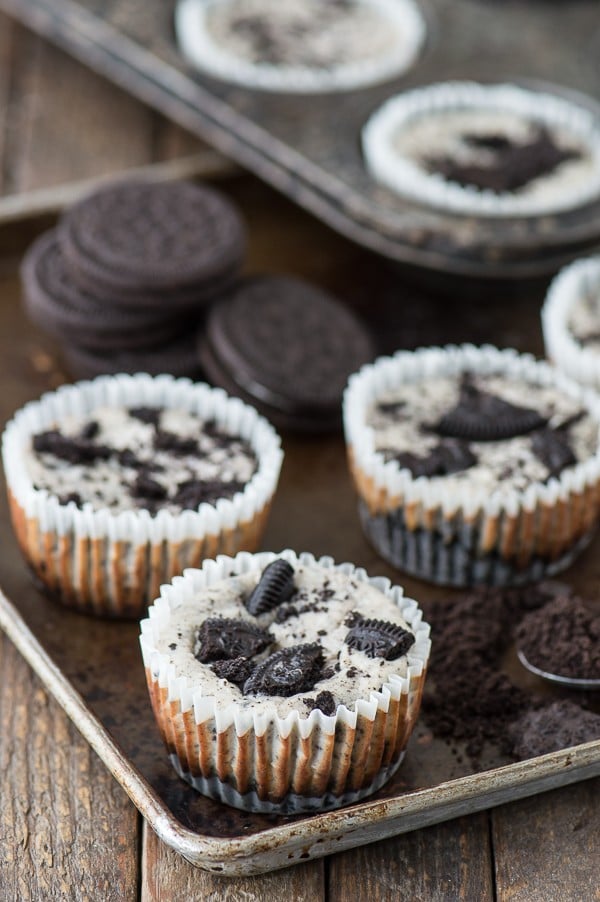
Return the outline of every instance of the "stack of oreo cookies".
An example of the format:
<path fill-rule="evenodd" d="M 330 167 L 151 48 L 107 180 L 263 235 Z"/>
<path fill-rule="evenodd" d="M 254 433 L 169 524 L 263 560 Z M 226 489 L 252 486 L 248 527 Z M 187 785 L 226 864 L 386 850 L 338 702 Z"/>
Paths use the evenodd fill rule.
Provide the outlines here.
<path fill-rule="evenodd" d="M 195 376 L 199 373 L 195 334 L 209 304 L 232 287 L 240 273 L 245 248 L 245 230 L 239 214 L 231 202 L 213 188 L 181 182 L 159 183 L 125 180 L 103 188 L 73 206 L 54 229 L 41 236 L 26 254 L 22 270 L 25 304 L 32 321 L 59 340 L 70 368 L 76 377 L 90 377 L 103 373 L 142 372 Z"/>

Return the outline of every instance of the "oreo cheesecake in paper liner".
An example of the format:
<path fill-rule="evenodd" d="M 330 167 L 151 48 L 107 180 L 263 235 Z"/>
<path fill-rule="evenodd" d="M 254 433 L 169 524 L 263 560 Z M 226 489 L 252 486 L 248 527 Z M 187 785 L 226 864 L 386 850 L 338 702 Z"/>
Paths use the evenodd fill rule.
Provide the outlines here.
<path fill-rule="evenodd" d="M 372 115 L 363 130 L 363 147 L 366 164 L 374 177 L 398 193 L 423 204 L 458 213 L 485 216 L 533 216 L 554 213 L 586 204 L 600 196 L 600 117 L 597 112 L 548 91 L 528 89 L 512 84 L 483 85 L 471 82 L 446 82 L 412 90 L 389 99 Z"/>
<path fill-rule="evenodd" d="M 236 807 L 254 811 L 291 813 L 332 808 L 358 800 L 379 788 L 399 767 L 419 709 L 430 648 L 429 629 L 416 602 L 403 596 L 402 589 L 383 578 L 371 578 L 360 568 L 286 550 L 281 553 L 240 554 L 205 562 L 200 570 L 189 570 L 166 586 L 141 625 L 141 647 L 154 713 L 176 771 L 200 792 Z"/>
<path fill-rule="evenodd" d="M 542 324 L 546 354 L 559 369 L 573 379 L 596 390 L 600 389 L 600 255 L 577 261 L 564 268 L 552 282 L 542 311 Z"/>
<path fill-rule="evenodd" d="M 399 353 L 366 366 L 351 378 L 344 397 L 344 422 L 350 467 L 359 497 L 359 510 L 365 533 L 378 552 L 394 565 L 421 578 L 445 585 L 519 585 L 551 575 L 568 566 L 591 539 L 597 525 L 600 500 L 599 399 L 546 364 L 512 350 L 464 345 Z"/>
<path fill-rule="evenodd" d="M 60 388 L 19 410 L 4 431 L 2 450 L 13 526 L 25 558 L 46 589 L 66 605 L 102 616 L 140 618 L 163 584 L 186 567 L 198 566 L 205 557 L 258 548 L 278 479 L 282 458 L 279 438 L 271 426 L 250 407 L 218 390 L 184 379 L 140 374 L 109 376 Z"/>
<path fill-rule="evenodd" d="M 418 5 L 414 0 L 299 0 L 178 0 L 175 16 L 176 35 L 182 51 L 192 65 L 211 76 L 249 88 L 292 93 L 311 93 L 348 90 L 380 82 L 399 75 L 414 63 L 425 37 L 426 26 Z"/>

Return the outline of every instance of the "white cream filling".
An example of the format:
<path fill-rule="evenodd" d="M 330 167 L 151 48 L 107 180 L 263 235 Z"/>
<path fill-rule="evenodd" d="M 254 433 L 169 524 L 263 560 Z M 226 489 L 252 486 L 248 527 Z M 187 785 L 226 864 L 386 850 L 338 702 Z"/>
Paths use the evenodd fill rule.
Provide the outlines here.
<path fill-rule="evenodd" d="M 153 426 L 131 416 L 125 408 L 103 407 L 95 410 L 84 418 L 66 417 L 53 426 L 68 437 L 78 436 L 85 424 L 92 420 L 98 423 L 99 429 L 92 442 L 120 450 L 128 449 L 142 462 L 150 465 L 148 476 L 166 488 L 171 498 L 180 483 L 190 480 L 248 482 L 256 470 L 256 459 L 241 438 L 224 448 L 209 434 L 204 431 L 201 419 L 185 410 L 163 409 L 160 419 L 160 428 L 183 438 L 197 439 L 200 454 L 177 455 L 167 450 L 155 450 L 153 446 L 155 431 Z M 116 457 L 85 463 L 72 463 L 48 453 L 36 453 L 30 443 L 24 450 L 27 473 L 35 486 L 61 498 L 77 492 L 83 503 L 89 503 L 95 509 L 107 508 L 115 513 L 144 508 L 141 500 L 132 496 L 129 489 L 136 480 L 140 470 L 122 465 Z M 167 498 L 160 508 L 178 514 L 182 509 Z"/>
<path fill-rule="evenodd" d="M 344 641 L 350 628 L 343 622 L 351 612 L 356 611 L 365 618 L 374 618 L 398 624 L 405 629 L 410 629 L 395 603 L 378 589 L 343 573 L 317 565 L 308 566 L 299 564 L 294 567 L 297 593 L 288 603 L 297 606 L 315 603 L 320 610 L 304 612 L 281 623 L 276 622 L 277 609 L 253 618 L 243 603 L 260 578 L 260 571 L 255 571 L 220 581 L 178 605 L 156 641 L 156 649 L 168 658 L 178 677 L 185 677 L 193 687 L 200 687 L 202 696 L 214 696 L 223 708 L 233 702 L 256 713 L 277 714 L 282 717 L 294 710 L 307 717 L 313 705 L 303 700 L 314 700 L 320 692 L 331 691 L 336 705 L 343 704 L 351 708 L 358 699 L 367 699 L 393 675 L 406 676 L 407 656 L 390 661 L 350 648 Z M 196 633 L 203 620 L 214 617 L 244 619 L 271 631 L 275 643 L 255 659 L 260 661 L 279 649 L 317 641 L 322 647 L 326 668 L 334 668 L 333 675 L 316 683 L 312 689 L 287 697 L 256 695 L 244 695 L 236 685 L 216 676 L 210 666 L 197 660 L 193 655 Z M 331 598 L 321 599 L 322 589 L 332 592 Z"/>
<path fill-rule="evenodd" d="M 382 395 L 367 411 L 366 422 L 374 430 L 375 450 L 392 449 L 397 452 L 410 452 L 419 457 L 426 457 L 442 438 L 421 428 L 437 421 L 457 404 L 459 399 L 459 377 L 429 379 L 400 386 L 392 392 Z M 467 469 L 449 475 L 432 477 L 429 481 L 433 484 L 461 488 L 466 485 L 490 494 L 499 488 L 523 490 L 533 483 L 547 480 L 550 471 L 534 453 L 531 446 L 532 436 L 528 434 L 500 441 L 469 442 L 469 446 L 477 458 L 477 463 Z M 553 387 L 511 381 L 500 375 L 477 376 L 474 381 L 478 387 L 514 404 L 534 409 L 549 420 L 549 427 L 557 427 L 582 409 L 577 403 Z M 588 414 L 568 431 L 569 442 L 577 461 L 586 460 L 596 453 L 599 439 L 598 425 Z M 378 404 L 402 401 L 403 407 L 397 414 L 387 415 L 378 411 Z"/>

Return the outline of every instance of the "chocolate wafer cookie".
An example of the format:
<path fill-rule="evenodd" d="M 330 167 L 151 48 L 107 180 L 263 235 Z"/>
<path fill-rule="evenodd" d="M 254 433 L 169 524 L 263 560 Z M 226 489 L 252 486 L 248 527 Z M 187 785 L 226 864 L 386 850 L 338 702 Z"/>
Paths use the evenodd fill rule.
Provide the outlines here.
<path fill-rule="evenodd" d="M 183 182 L 159 183 L 133 181 L 117 183 L 103 188 L 74 205 L 63 218 L 59 232 L 60 242 L 74 279 L 83 288 L 96 293 L 119 292 L 135 300 L 149 292 L 160 297 L 159 291 L 166 290 L 172 294 L 172 305 L 181 297 L 187 298 L 191 289 L 196 295 L 210 297 L 214 286 L 220 287 L 239 271 L 245 247 L 244 227 L 237 210 L 223 195 L 211 188 Z"/>
<path fill-rule="evenodd" d="M 232 296 L 213 307 L 207 320 L 206 340 L 201 347 L 202 362 L 209 378 L 253 402 L 271 419 L 287 428 L 315 431 L 326 431 L 337 428 L 341 421 L 341 397 L 349 375 L 374 356 L 372 341 L 365 329 L 350 311 L 324 291 L 301 280 L 282 276 L 253 278 L 239 287 Z"/>
<path fill-rule="evenodd" d="M 51 230 L 40 237 L 29 249 L 24 259 L 22 273 L 25 306 L 32 322 L 55 337 L 91 348 L 122 349 L 154 345 L 170 340 L 185 329 L 188 321 L 180 315 L 175 317 L 169 308 L 147 307 L 149 308 L 121 306 L 117 298 L 100 299 L 79 288 L 70 277 L 55 231 Z"/>
<path fill-rule="evenodd" d="M 70 372 L 77 378 L 93 378 L 101 374 L 134 373 L 144 372 L 153 375 L 168 373 L 177 377 L 186 376 L 196 379 L 200 374 L 200 368 L 198 363 L 195 330 L 191 330 L 186 334 L 154 348 L 129 349 L 113 353 L 75 346 L 65 345 L 62 350 Z"/>

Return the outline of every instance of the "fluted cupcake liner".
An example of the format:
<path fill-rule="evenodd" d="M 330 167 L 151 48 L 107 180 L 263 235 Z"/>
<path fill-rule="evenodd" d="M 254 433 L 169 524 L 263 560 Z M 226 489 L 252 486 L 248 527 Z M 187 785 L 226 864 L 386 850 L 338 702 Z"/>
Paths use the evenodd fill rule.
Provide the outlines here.
<path fill-rule="evenodd" d="M 94 380 L 64 386 L 19 410 L 3 431 L 2 452 L 13 526 L 25 558 L 43 585 L 65 605 L 100 616 L 138 618 L 143 615 L 149 602 L 158 594 L 160 585 L 187 567 L 198 566 L 206 557 L 258 548 L 276 487 L 283 457 L 277 433 L 253 408 L 219 390 L 185 379 L 139 374 L 100 377 Z M 24 451 L 30 447 L 32 435 L 58 425 L 68 416 L 84 416 L 105 405 L 121 407 L 154 406 L 183 409 L 218 424 L 249 442 L 258 460 L 257 470 L 242 491 L 233 497 L 174 514 L 164 510 L 153 516 L 145 509 L 116 513 L 86 504 L 80 509 L 73 503 L 61 504 L 57 496 L 35 488 L 27 469 Z"/>
<path fill-rule="evenodd" d="M 404 352 L 373 362 L 351 377 L 344 398 L 344 426 L 351 472 L 358 493 L 361 522 L 367 536 L 381 556 L 399 568 L 427 580 L 448 585 L 516 585 L 540 579 L 566 568 L 591 539 L 597 526 L 600 509 L 600 448 L 588 459 L 566 469 L 546 483 L 534 482 L 524 490 L 500 488 L 488 495 L 465 482 L 462 486 L 444 484 L 444 478 L 417 478 L 375 450 L 374 431 L 366 423 L 366 411 L 377 398 L 403 384 L 468 371 L 477 374 L 501 373 L 514 380 L 554 386 L 578 402 L 600 424 L 600 399 L 548 365 L 512 350 L 464 345 Z"/>
<path fill-rule="evenodd" d="M 600 350 L 582 346 L 570 331 L 568 323 L 574 303 L 583 296 L 593 292 L 600 298 L 600 255 L 576 261 L 564 268 L 551 283 L 542 311 L 542 325 L 546 354 L 556 366 L 568 376 L 575 380 L 596 390 L 600 389 Z"/>
<path fill-rule="evenodd" d="M 329 556 L 317 560 L 310 554 L 286 550 L 281 553 L 239 554 L 234 558 L 220 556 L 214 561 L 207 561 L 200 570 L 190 570 L 161 589 L 161 594 L 142 623 L 140 642 L 153 709 L 162 736 L 176 771 L 199 791 L 235 807 L 256 811 L 288 813 L 333 808 L 359 799 L 381 787 L 399 765 L 418 715 L 430 649 L 429 629 L 416 602 L 403 596 L 401 588 L 382 578 L 369 578 L 365 571 L 347 563 L 336 565 Z M 392 599 L 415 636 L 415 642 L 407 654 L 405 672 L 391 675 L 377 692 L 372 692 L 368 698 L 357 698 L 352 708 L 340 704 L 330 717 L 317 709 L 302 717 L 296 709 L 285 717 L 279 716 L 274 702 L 272 711 L 258 711 L 232 703 L 224 705 L 214 696 L 204 694 L 201 680 L 193 682 L 179 675 L 170 661 L 157 647 L 161 631 L 171 618 L 176 618 L 179 603 L 192 598 L 226 577 L 262 569 L 280 556 L 291 564 L 318 565 L 351 574 L 359 583 L 370 583 Z"/>
<path fill-rule="evenodd" d="M 389 99 L 372 115 L 363 129 L 362 142 L 366 165 L 375 178 L 393 190 L 415 201 L 457 213 L 497 217 L 543 215 L 576 208 L 600 196 L 600 118 L 589 109 L 547 92 L 523 88 L 512 84 L 485 85 L 472 82 L 445 82 L 405 92 Z M 395 148 L 395 140 L 405 126 L 425 117 L 431 118 L 444 113 L 476 111 L 518 114 L 539 125 L 557 128 L 579 140 L 591 157 L 590 175 L 579 185 L 568 185 L 553 197 L 542 191 L 536 194 L 500 193 L 467 185 L 461 185 L 446 179 L 440 173 L 428 172 Z"/>
<path fill-rule="evenodd" d="M 399 27 L 398 42 L 391 51 L 366 60 L 343 63 L 320 69 L 304 66 L 255 62 L 243 59 L 217 44 L 206 26 L 207 15 L 218 0 L 179 0 L 176 8 L 175 21 L 177 39 L 183 53 L 194 66 L 214 77 L 249 88 L 288 93 L 312 93 L 351 90 L 390 79 L 409 69 L 417 57 L 426 36 L 426 24 L 419 7 L 413 0 L 362 0 L 366 6 L 381 11 L 392 27 Z"/>

